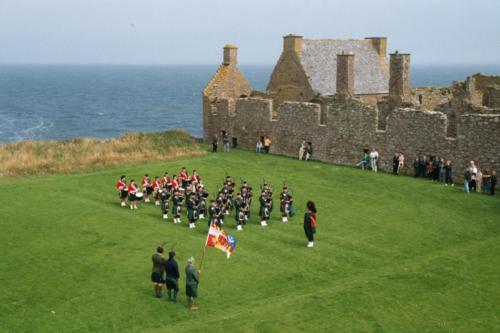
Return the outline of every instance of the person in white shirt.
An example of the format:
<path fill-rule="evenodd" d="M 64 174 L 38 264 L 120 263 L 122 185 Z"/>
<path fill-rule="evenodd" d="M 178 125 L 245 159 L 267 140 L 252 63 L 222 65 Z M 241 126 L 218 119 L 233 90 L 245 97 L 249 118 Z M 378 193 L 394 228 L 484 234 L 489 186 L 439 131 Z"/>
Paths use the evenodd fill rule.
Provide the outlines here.
<path fill-rule="evenodd" d="M 377 172 L 377 164 L 379 156 L 379 154 L 375 148 L 373 148 L 369 155 L 370 160 L 370 164 L 371 168 L 374 172 Z"/>

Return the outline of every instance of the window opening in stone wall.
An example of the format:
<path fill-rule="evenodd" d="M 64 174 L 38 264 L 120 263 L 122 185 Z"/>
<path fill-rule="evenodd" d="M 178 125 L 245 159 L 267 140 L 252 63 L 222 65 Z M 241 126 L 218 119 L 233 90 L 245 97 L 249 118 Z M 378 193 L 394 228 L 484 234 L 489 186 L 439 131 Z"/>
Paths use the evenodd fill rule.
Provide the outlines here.
<path fill-rule="evenodd" d="M 419 104 L 422 104 L 423 102 L 423 95 L 421 94 L 418 96 Z"/>
<path fill-rule="evenodd" d="M 320 125 L 326 125 L 327 123 L 327 106 L 322 103 L 321 102 L 320 115 Z"/>
<path fill-rule="evenodd" d="M 232 147 L 235 148 L 238 146 L 237 138 L 236 137 L 232 137 Z"/>

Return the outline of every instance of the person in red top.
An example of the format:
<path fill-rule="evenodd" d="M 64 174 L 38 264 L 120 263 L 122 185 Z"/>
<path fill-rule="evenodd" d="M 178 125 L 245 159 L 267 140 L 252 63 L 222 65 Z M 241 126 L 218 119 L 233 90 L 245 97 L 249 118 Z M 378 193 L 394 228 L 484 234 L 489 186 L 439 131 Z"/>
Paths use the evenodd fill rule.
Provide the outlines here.
<path fill-rule="evenodd" d="M 185 167 L 183 167 L 180 172 L 179 171 L 178 177 L 182 184 L 182 187 L 185 188 L 187 187 L 188 179 L 189 181 L 189 176 L 187 172 Z"/>
<path fill-rule="evenodd" d="M 148 174 L 145 174 L 145 175 L 141 183 L 141 187 L 143 188 L 144 196 L 144 202 L 150 202 L 149 197 L 149 196 L 153 191 L 150 180 Z"/>
<path fill-rule="evenodd" d="M 170 191 L 172 185 L 171 183 L 171 179 L 168 172 L 165 172 L 164 176 L 162 178 L 161 182 L 161 186 L 162 188 L 168 190 L 166 191 Z"/>
<path fill-rule="evenodd" d="M 132 178 L 128 187 L 128 197 L 130 204 L 130 208 L 133 209 L 137 209 L 136 199 L 137 201 L 136 195 L 138 191 L 135 181 Z"/>
<path fill-rule="evenodd" d="M 175 190 L 179 188 L 180 184 L 178 180 L 177 176 L 174 176 L 171 185 L 172 183 L 172 188 Z"/>
<path fill-rule="evenodd" d="M 115 185 L 115 187 L 118 192 L 119 197 L 120 199 L 121 207 L 125 207 L 126 206 L 126 202 L 125 201 L 127 197 L 128 193 L 127 194 L 128 190 L 126 183 L 125 175 L 122 175 Z"/>
<path fill-rule="evenodd" d="M 199 183 L 200 179 L 200 178 L 197 172 L 195 171 L 197 170 L 193 170 L 193 172 L 191 178 L 191 184 L 195 185 L 195 186 Z"/>
<path fill-rule="evenodd" d="M 154 193 L 155 201 L 155 205 L 158 206 L 160 205 L 159 194 L 161 188 L 160 181 L 158 176 L 156 176 L 154 181 L 152 185 L 152 188 Z"/>

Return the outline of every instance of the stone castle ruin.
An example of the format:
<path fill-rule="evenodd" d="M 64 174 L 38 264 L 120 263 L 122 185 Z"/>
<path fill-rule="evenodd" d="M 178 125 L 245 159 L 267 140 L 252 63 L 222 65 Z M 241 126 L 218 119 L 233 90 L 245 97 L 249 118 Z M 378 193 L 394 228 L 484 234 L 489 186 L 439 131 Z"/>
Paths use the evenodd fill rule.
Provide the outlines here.
<path fill-rule="evenodd" d="M 253 90 L 237 66 L 237 48 L 233 45 L 225 45 L 223 55 L 223 62 L 203 92 L 203 115 L 204 141 L 210 143 L 214 135 L 227 131 L 233 143 L 253 150 L 259 137 L 266 135 L 273 141 L 272 152 L 296 157 L 302 140 L 313 143 L 315 159 L 338 164 L 353 165 L 359 161 L 364 149 L 376 148 L 379 152 L 381 169 L 392 169 L 392 157 L 398 151 L 406 155 L 406 174 L 413 174 L 412 160 L 418 156 L 439 156 L 454 161 L 455 177 L 461 179 L 466 162 L 474 159 L 481 168 L 498 168 L 500 164 L 500 77 L 476 74 L 447 88 L 409 87 L 410 54 L 395 52 L 387 56 L 387 37 L 372 37 L 358 40 L 308 39 L 294 35 L 286 35 L 284 40 L 282 53 L 273 71 L 265 92 Z"/>

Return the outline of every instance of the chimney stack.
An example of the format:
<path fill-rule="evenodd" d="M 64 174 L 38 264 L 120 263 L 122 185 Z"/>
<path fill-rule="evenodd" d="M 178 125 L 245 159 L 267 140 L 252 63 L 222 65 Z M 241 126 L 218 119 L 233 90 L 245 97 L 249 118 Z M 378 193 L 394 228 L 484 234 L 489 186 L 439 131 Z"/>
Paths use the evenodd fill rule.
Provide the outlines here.
<path fill-rule="evenodd" d="M 336 93 L 340 95 L 351 97 L 354 95 L 354 54 L 350 53 L 343 53 L 337 55 L 337 61 L 336 84 Z"/>
<path fill-rule="evenodd" d="M 236 65 L 237 63 L 237 47 L 232 44 L 228 44 L 224 46 L 223 57 L 223 64 L 227 66 L 230 65 Z"/>
<path fill-rule="evenodd" d="M 372 46 L 376 51 L 379 56 L 379 57 L 384 59 L 386 58 L 387 50 L 387 37 L 367 37 L 365 39 L 370 41 Z"/>
<path fill-rule="evenodd" d="M 410 86 L 409 82 L 410 62 L 410 54 L 404 53 L 400 53 L 397 51 L 394 53 L 390 54 L 390 68 L 389 91 L 389 101 L 392 107 L 395 108 L 401 105 L 401 103 L 410 99 Z"/>
<path fill-rule="evenodd" d="M 284 41 L 284 45 L 283 50 L 285 52 L 291 52 L 300 53 L 302 48 L 302 36 L 295 35 L 291 34 L 290 34 L 283 37 Z"/>

